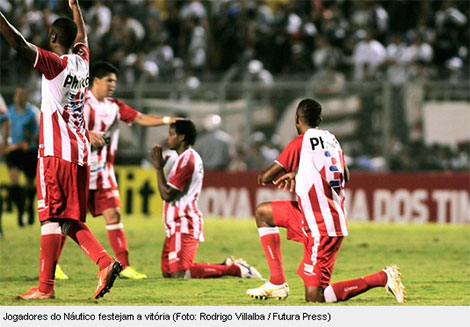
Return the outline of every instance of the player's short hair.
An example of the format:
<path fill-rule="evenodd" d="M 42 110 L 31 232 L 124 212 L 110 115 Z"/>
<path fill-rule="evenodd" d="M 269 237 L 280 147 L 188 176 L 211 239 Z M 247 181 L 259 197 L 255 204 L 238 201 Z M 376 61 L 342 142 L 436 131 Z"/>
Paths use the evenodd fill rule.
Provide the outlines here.
<path fill-rule="evenodd" d="M 322 119 L 321 115 L 322 109 L 321 104 L 311 98 L 307 98 L 302 100 L 299 104 L 297 108 L 297 112 L 299 119 L 308 125 L 312 127 L 318 127 Z"/>
<path fill-rule="evenodd" d="M 102 78 L 109 74 L 113 73 L 117 75 L 118 75 L 119 71 L 115 66 L 110 63 L 103 61 L 98 61 L 92 65 L 90 71 L 90 79 L 93 83 L 94 78 L 96 77 L 101 79 Z"/>
<path fill-rule="evenodd" d="M 170 128 L 174 128 L 176 134 L 185 136 L 185 142 L 189 145 L 194 145 L 196 138 L 197 134 L 195 126 L 193 122 L 189 120 L 180 120 L 175 122 L 170 125 Z"/>
<path fill-rule="evenodd" d="M 71 19 L 64 17 L 62 17 L 57 19 L 52 23 L 51 28 L 57 35 L 59 43 L 68 49 L 72 48 L 76 38 L 78 29 L 76 23 Z"/>

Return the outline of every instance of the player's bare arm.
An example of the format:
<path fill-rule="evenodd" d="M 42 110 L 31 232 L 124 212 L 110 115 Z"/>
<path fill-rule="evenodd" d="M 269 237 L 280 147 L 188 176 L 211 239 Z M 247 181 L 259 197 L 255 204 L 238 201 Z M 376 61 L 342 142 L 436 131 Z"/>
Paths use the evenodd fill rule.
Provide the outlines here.
<path fill-rule="evenodd" d="M 278 189 L 282 189 L 285 191 L 294 192 L 295 190 L 295 177 L 297 173 L 297 171 L 293 171 L 285 174 L 279 177 L 273 181 L 273 185 L 274 183 L 276 185 Z"/>
<path fill-rule="evenodd" d="M 175 122 L 179 120 L 184 120 L 184 118 L 177 117 L 163 116 L 164 117 L 147 114 L 139 113 L 135 119 L 134 118 L 134 122 L 142 126 L 156 126 L 167 125 Z"/>
<path fill-rule="evenodd" d="M 163 168 L 165 164 L 169 157 L 163 158 L 161 145 L 157 144 L 152 148 L 151 153 L 151 160 L 154 167 L 156 169 L 158 186 L 161 198 L 165 201 L 170 202 L 174 200 L 181 192 L 178 190 L 173 188 L 167 184 L 166 178 L 164 173 Z"/>
<path fill-rule="evenodd" d="M 86 30 L 85 25 L 81 11 L 78 1 L 79 0 L 69 0 L 69 6 L 71 9 L 73 13 L 73 19 L 77 26 L 77 35 L 75 41 L 75 43 L 82 43 L 86 45 L 88 48 L 88 44 Z"/>
<path fill-rule="evenodd" d="M 261 185 L 265 185 L 271 183 L 281 174 L 286 173 L 285 168 L 280 165 L 277 163 L 273 163 L 272 165 L 258 175 L 258 184 Z"/>
<path fill-rule="evenodd" d="M 35 46 L 31 43 L 26 40 L 23 36 L 5 17 L 1 11 L 0 14 L 0 32 L 5 38 L 9 45 L 14 49 L 32 65 L 35 61 L 37 54 L 37 50 Z"/>

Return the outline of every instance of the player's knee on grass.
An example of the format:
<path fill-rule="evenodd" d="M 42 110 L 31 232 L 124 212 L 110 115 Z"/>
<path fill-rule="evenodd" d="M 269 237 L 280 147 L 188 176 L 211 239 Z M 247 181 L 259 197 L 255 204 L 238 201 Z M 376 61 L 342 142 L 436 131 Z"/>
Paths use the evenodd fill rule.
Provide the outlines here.
<path fill-rule="evenodd" d="M 305 300 L 308 302 L 325 302 L 324 293 L 324 289 L 320 287 L 311 287 L 313 286 L 307 287 L 306 285 L 305 290 Z"/>
<path fill-rule="evenodd" d="M 259 204 L 256 208 L 255 212 L 255 216 L 257 225 L 257 227 L 275 227 L 274 223 L 272 211 L 272 206 L 270 202 L 266 202 Z"/>

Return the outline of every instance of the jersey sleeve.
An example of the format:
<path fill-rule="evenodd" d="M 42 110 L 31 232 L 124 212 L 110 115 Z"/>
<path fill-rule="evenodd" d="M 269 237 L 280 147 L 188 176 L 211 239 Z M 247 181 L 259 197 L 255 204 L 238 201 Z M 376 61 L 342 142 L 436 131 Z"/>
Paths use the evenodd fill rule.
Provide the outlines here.
<path fill-rule="evenodd" d="M 304 134 L 302 134 L 290 142 L 287 146 L 281 153 L 275 162 L 281 165 L 287 172 L 291 172 L 297 168 L 299 164 L 303 138 Z"/>
<path fill-rule="evenodd" d="M 76 54 L 88 62 L 90 61 L 89 56 L 89 50 L 87 46 L 85 44 L 81 43 L 76 43 L 73 48 L 72 51 L 75 55 Z"/>
<path fill-rule="evenodd" d="M 139 113 L 138 111 L 131 107 L 126 104 L 120 100 L 116 99 L 113 99 L 118 106 L 119 108 L 120 119 L 128 124 L 131 124 L 135 119 Z"/>
<path fill-rule="evenodd" d="M 177 167 L 175 173 L 171 176 L 167 182 L 168 185 L 182 192 L 183 192 L 188 183 L 190 183 L 195 167 L 194 157 L 190 152 L 189 154 L 180 159 L 177 163 Z"/>
<path fill-rule="evenodd" d="M 61 58 L 56 54 L 50 51 L 45 50 L 41 48 L 37 47 L 37 54 L 35 62 L 33 68 L 37 69 L 44 75 L 46 79 L 51 80 L 61 73 L 65 69 L 67 65 L 67 57 Z"/>

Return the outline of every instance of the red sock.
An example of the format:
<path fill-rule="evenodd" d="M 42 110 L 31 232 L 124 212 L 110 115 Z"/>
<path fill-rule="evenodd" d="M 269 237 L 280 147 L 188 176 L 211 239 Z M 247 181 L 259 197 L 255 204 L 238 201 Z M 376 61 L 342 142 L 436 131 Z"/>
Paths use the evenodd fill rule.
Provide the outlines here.
<path fill-rule="evenodd" d="M 372 288 L 380 286 L 385 286 L 387 281 L 387 276 L 385 272 L 381 271 L 374 274 L 359 278 L 347 281 L 343 281 L 335 283 L 331 285 L 338 301 L 344 301 L 355 296 L 360 294 Z"/>
<path fill-rule="evenodd" d="M 272 284 L 279 285 L 284 284 L 286 280 L 283 268 L 281 251 L 280 236 L 279 232 L 277 227 L 274 228 L 270 227 L 262 227 L 258 229 L 260 236 L 261 243 L 267 259 L 270 272 L 270 281 Z"/>
<path fill-rule="evenodd" d="M 211 264 L 201 263 L 194 263 L 190 269 L 191 278 L 197 279 L 198 278 L 217 278 L 223 276 L 236 276 L 240 277 L 241 273 L 240 269 L 236 264 L 230 265 Z"/>
<path fill-rule="evenodd" d="M 113 260 L 106 251 L 96 239 L 85 223 L 81 222 L 77 222 L 71 224 L 68 230 L 67 235 L 72 238 L 89 257 L 99 266 L 100 270 L 102 270 L 113 262 Z"/>
<path fill-rule="evenodd" d="M 123 268 L 125 268 L 130 265 L 129 260 L 128 251 L 128 247 L 125 233 L 123 227 L 122 223 L 107 225 L 106 227 L 108 234 L 108 238 L 111 245 L 118 261 L 122 264 Z"/>
<path fill-rule="evenodd" d="M 57 263 L 57 254 L 60 246 L 61 230 L 59 223 L 49 223 L 41 226 L 40 260 L 39 285 L 39 291 L 46 293 L 51 292 L 54 288 L 54 279 L 55 267 Z"/>

